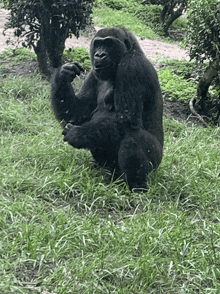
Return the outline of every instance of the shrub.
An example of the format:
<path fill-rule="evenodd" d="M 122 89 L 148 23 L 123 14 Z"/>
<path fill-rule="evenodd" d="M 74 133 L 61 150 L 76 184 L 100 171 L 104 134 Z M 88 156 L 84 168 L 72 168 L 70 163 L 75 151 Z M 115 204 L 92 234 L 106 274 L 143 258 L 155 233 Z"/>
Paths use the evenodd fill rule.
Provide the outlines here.
<path fill-rule="evenodd" d="M 161 5 L 162 7 L 160 15 L 160 21 L 162 25 L 164 33 L 167 35 L 168 35 L 168 31 L 170 27 L 175 20 L 179 18 L 186 9 L 188 1 L 189 0 L 145 0 L 141 2 L 144 4 L 150 4 Z"/>
<path fill-rule="evenodd" d="M 90 17 L 93 0 L 65 0 L 61 1 L 57 0 L 52 1 L 44 0 L 21 0 L 19 1 L 9 0 L 4 3 L 6 9 L 10 10 L 9 22 L 6 25 L 6 29 L 11 28 L 15 29 L 14 34 L 17 38 L 24 37 L 23 46 L 33 48 L 37 55 L 39 66 L 42 72 L 49 75 L 47 64 L 47 56 L 53 67 L 61 66 L 62 56 L 65 46 L 65 40 L 72 34 L 78 37 L 80 29 L 83 29 L 90 21 Z"/>
<path fill-rule="evenodd" d="M 191 0 L 189 4 L 188 27 L 187 31 L 186 44 L 190 51 L 190 55 L 191 59 L 195 59 L 200 67 L 205 61 L 207 65 L 199 82 L 197 90 L 197 97 L 200 105 L 203 111 L 207 112 L 207 107 L 210 108 L 210 99 L 208 92 L 209 88 L 213 81 L 215 77 L 219 75 L 220 69 L 220 2 L 217 0 Z M 213 101 L 214 105 L 211 105 L 211 109 L 212 108 L 216 109 L 213 111 L 218 113 L 215 119 L 216 122 L 220 116 L 219 97 L 217 100 L 217 103 L 215 99 Z"/>
<path fill-rule="evenodd" d="M 135 14 L 142 22 L 146 24 L 150 27 L 154 29 L 155 31 L 160 32 L 163 30 L 161 25 L 160 22 L 160 16 L 162 9 L 162 7 L 157 5 L 148 5 L 146 6 L 139 6 L 136 11 Z"/>

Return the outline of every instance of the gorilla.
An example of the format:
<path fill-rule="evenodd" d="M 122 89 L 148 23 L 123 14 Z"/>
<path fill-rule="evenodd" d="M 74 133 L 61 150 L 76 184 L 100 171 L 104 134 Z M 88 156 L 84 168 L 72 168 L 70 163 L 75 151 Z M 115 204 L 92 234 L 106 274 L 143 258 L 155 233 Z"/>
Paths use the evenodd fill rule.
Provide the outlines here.
<path fill-rule="evenodd" d="M 163 104 L 161 90 L 156 71 L 143 52 L 135 36 L 124 27 L 112 27 L 99 30 L 91 42 L 90 51 L 92 67 L 78 93 L 75 93 L 71 83 L 76 76 L 83 72 L 83 68 L 77 62 L 67 63 L 56 69 L 52 80 L 51 93 L 51 104 L 56 118 L 63 126 L 64 140 L 77 149 L 84 148 L 90 150 L 97 166 L 106 168 L 110 170 L 119 172 L 127 183 L 130 189 L 138 191 L 147 189 L 146 184 L 146 177 L 148 173 L 157 168 L 162 159 L 164 138 L 162 121 L 163 109 Z"/>

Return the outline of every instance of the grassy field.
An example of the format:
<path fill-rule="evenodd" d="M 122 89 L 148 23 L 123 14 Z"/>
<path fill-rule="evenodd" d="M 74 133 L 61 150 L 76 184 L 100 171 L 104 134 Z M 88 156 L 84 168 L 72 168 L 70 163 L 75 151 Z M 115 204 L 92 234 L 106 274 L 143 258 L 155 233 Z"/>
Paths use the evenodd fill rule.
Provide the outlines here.
<path fill-rule="evenodd" d="M 220 169 L 220 127 L 203 128 L 195 125 L 188 127 L 186 123 L 181 123 L 164 117 L 165 142 L 164 157 L 159 169 L 148 177 L 149 192 L 140 194 L 130 193 L 125 184 L 120 181 L 113 182 L 110 175 L 102 170 L 91 169 L 90 163 L 92 159 L 89 151 L 78 151 L 62 141 L 61 130 L 50 109 L 50 84 L 37 75 L 16 77 L 8 76 L 0 80 L 0 132 L 1 136 L 0 165 L 0 294 L 18 293 L 67 294 L 115 293 L 119 294 L 160 293 L 172 294 L 181 293 L 220 293 Z M 168 87 L 166 78 L 163 74 L 161 80 L 163 90 Z"/>
<path fill-rule="evenodd" d="M 151 174 L 148 180 L 150 190 L 144 194 L 130 193 L 124 183 L 112 183 L 110 175 L 90 168 L 91 155 L 86 151 L 78 151 L 63 143 L 60 129 L 52 114 L 49 103 L 50 85 L 38 76 L 12 78 L 10 76 L 0 81 L 1 106 L 0 111 L 1 152 L 0 189 L 1 204 L 0 227 L 0 285 L 1 293 L 219 293 L 220 281 L 220 235 L 219 214 L 220 196 L 219 169 L 220 129 L 216 127 L 206 129 L 196 126 L 190 127 L 172 120 L 164 119 L 165 135 L 165 147 L 163 161 L 157 172 Z"/>

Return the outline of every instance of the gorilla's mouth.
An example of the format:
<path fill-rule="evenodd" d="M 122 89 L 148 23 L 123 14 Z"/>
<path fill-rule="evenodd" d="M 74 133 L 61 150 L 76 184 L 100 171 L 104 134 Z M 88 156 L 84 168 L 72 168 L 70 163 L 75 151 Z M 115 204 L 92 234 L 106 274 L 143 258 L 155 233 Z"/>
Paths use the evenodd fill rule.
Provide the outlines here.
<path fill-rule="evenodd" d="M 110 64 L 105 65 L 99 64 L 98 64 L 94 66 L 96 72 L 97 71 L 102 70 L 107 68 L 110 67 Z"/>

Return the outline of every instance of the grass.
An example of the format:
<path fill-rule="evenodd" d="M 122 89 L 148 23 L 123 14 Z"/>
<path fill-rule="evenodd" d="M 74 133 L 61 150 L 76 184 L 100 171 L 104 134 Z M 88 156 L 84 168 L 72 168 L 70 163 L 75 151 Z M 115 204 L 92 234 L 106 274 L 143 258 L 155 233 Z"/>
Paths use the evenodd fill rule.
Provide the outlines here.
<path fill-rule="evenodd" d="M 112 183 L 111 176 L 102 170 L 92 169 L 90 165 L 91 156 L 88 151 L 75 149 L 63 142 L 59 125 L 55 120 L 50 107 L 50 85 L 38 75 L 13 77 L 13 75 L 0 79 L 0 138 L 1 142 L 0 175 L 0 294 L 38 294 L 113 293 L 122 294 L 195 293 L 220 294 L 220 219 L 219 215 L 220 197 L 220 157 L 220 127 L 204 128 L 195 125 L 191 126 L 164 117 L 165 143 L 163 160 L 158 170 L 150 174 L 148 180 L 149 192 L 140 194 L 130 193 L 126 185 L 119 180 Z M 176 89 L 181 88 L 186 100 L 191 98 L 193 89 L 183 82 L 183 76 L 190 65 L 183 62 L 171 61 L 166 64 L 159 73 L 163 90 L 173 94 L 172 99 L 181 96 Z M 6 57 L 3 53 L 1 58 L 19 62 L 20 55 Z M 86 52 L 80 49 L 83 53 L 87 62 Z"/>
<path fill-rule="evenodd" d="M 97 25 L 105 26 L 120 25 L 124 26 L 131 30 L 134 34 L 144 38 L 153 39 L 161 39 L 167 42 L 177 43 L 169 38 L 165 37 L 163 28 L 159 20 L 162 7 L 161 5 L 143 5 L 141 1 L 137 1 L 125 0 L 121 1 L 115 0 L 108 0 L 102 1 L 98 0 L 95 5 L 93 9 L 93 22 Z M 186 18 L 182 17 L 177 18 L 170 28 L 177 30 L 181 30 L 186 28 Z"/>
<path fill-rule="evenodd" d="M 206 129 L 195 126 L 190 128 L 173 120 L 164 119 L 165 145 L 163 161 L 157 172 L 151 174 L 148 179 L 149 191 L 144 194 L 130 193 L 125 184 L 112 182 L 110 176 L 103 171 L 90 168 L 91 155 L 86 151 L 78 151 L 63 143 L 60 129 L 51 112 L 49 103 L 50 85 L 38 76 L 14 78 L 10 76 L 0 81 L 1 102 L 0 113 L 1 152 L 0 221 L 0 285 L 1 293 L 153 293 L 219 293 L 220 281 L 219 267 L 220 263 L 219 189 L 219 163 L 220 129 L 216 127 Z"/>
<path fill-rule="evenodd" d="M 94 8 L 93 11 L 93 21 L 95 25 L 100 25 L 105 27 L 114 25 L 115 26 L 120 26 L 120 25 L 124 26 L 130 30 L 135 34 L 142 37 L 152 39 L 157 39 L 159 36 L 154 31 L 144 24 L 133 15 L 127 12 L 120 10 L 117 11 L 107 7 L 103 8 Z"/>
<path fill-rule="evenodd" d="M 25 61 L 28 61 L 36 59 L 36 54 L 32 51 L 25 48 L 16 48 L 14 49 L 10 48 L 6 48 L 6 49 L 0 52 L 0 59 L 2 59 L 7 62 L 8 61 L 13 61 L 13 64 L 18 64 Z"/>

